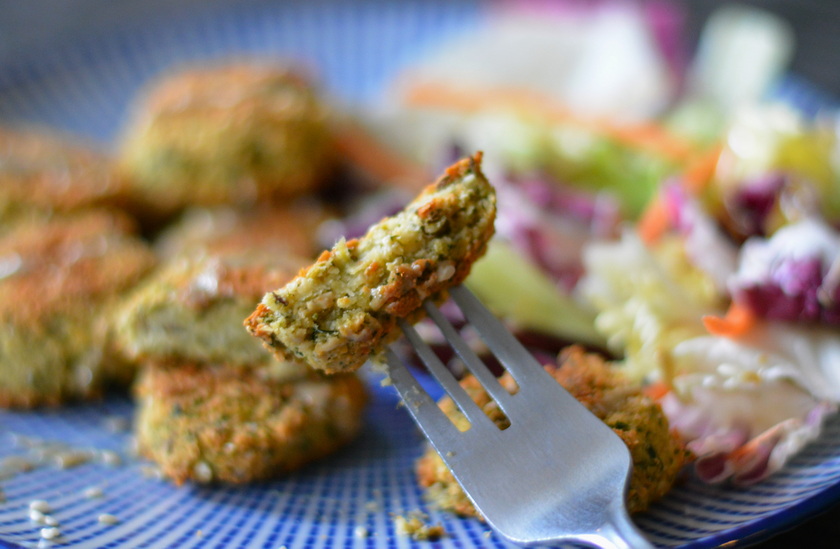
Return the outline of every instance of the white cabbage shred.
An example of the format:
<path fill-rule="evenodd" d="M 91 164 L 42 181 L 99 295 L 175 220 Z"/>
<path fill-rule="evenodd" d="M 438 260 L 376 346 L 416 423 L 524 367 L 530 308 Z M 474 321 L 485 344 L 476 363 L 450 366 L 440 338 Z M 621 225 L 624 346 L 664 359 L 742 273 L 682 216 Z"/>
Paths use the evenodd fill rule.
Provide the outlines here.
<path fill-rule="evenodd" d="M 835 412 L 840 401 L 840 338 L 836 329 L 763 320 L 741 337 L 732 338 L 708 334 L 702 322 L 703 315 L 723 315 L 729 297 L 720 291 L 720 279 L 691 263 L 685 237 L 670 236 L 649 247 L 633 232 L 627 231 L 618 242 L 593 244 L 584 251 L 585 275 L 578 288 L 598 311 L 596 326 L 607 337 L 611 346 L 625 354 L 628 373 L 639 379 L 667 382 L 672 389 L 661 403 L 674 428 L 689 442 L 689 448 L 697 454 L 696 473 L 708 482 L 754 483 L 777 471 L 793 455 L 819 436 L 825 416 Z"/>

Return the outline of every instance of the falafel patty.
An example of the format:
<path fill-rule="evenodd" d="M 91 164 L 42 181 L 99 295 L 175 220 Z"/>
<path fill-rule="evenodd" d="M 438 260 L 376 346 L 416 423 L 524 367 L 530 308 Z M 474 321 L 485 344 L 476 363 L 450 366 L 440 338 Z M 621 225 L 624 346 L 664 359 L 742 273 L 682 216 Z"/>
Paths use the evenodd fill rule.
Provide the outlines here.
<path fill-rule="evenodd" d="M 278 361 L 242 328 L 242 319 L 251 312 L 266 288 L 287 283 L 308 261 L 294 252 L 313 254 L 312 236 L 317 218 L 312 212 L 277 210 L 249 215 L 227 209 L 194 210 L 180 223 L 166 232 L 156 245 L 162 256 L 170 259 L 123 300 L 114 319 L 117 346 L 130 360 L 177 364 L 183 361 L 194 363 L 223 363 L 238 366 L 262 367 L 267 362 L 275 363 L 274 370 L 285 369 L 291 377 L 298 375 L 307 368 L 299 361 Z M 312 228 L 307 236 L 301 233 Z"/>
<path fill-rule="evenodd" d="M 196 254 L 238 252 L 244 249 L 251 249 L 269 255 L 283 254 L 308 260 L 316 256 L 321 250 L 317 237 L 318 227 L 329 215 L 320 203 L 302 200 L 282 206 L 260 207 L 241 209 L 231 207 L 191 208 L 185 211 L 181 217 L 158 235 L 154 243 L 154 248 L 163 261 Z"/>
<path fill-rule="evenodd" d="M 333 167 L 335 156 L 326 107 L 318 98 L 313 88 L 300 74 L 286 67 L 256 62 L 187 69 L 161 78 L 135 106 L 133 116 L 126 125 L 117 156 L 118 173 L 126 179 L 134 197 L 145 212 L 163 218 L 189 205 L 253 204 L 264 199 L 283 199 L 311 191 L 318 186 Z"/>
<path fill-rule="evenodd" d="M 494 231 L 495 191 L 481 173 L 481 153 L 452 165 L 437 182 L 429 186 L 401 212 L 374 225 L 363 238 L 339 242 L 283 288 L 266 294 L 259 306 L 245 322 L 246 327 L 281 358 L 303 360 L 314 368 L 329 373 L 353 371 L 399 336 L 398 318 L 419 319 L 422 315 L 421 303 L 425 298 L 442 299 L 447 289 L 462 282 L 469 274 L 472 264 L 483 255 Z"/>
<path fill-rule="evenodd" d="M 62 214 L 98 206 L 117 206 L 124 198 L 124 190 L 119 181 L 112 173 L 111 162 L 107 155 L 93 146 L 83 145 L 77 138 L 40 128 L 25 126 L 12 128 L 0 128 L 0 225 L 12 222 L 44 218 L 54 213 Z"/>
<path fill-rule="evenodd" d="M 165 475 L 181 485 L 184 481 L 239 483 L 275 478 L 333 452 L 354 438 L 361 428 L 363 412 L 367 397 L 363 382 L 354 374 L 326 377 L 309 370 L 305 378 L 290 382 L 274 379 L 261 370 L 203 365 L 183 364 L 175 368 L 152 366 L 145 368 L 135 389 L 139 404 L 136 419 L 136 432 L 140 452 L 157 463 Z"/>
<path fill-rule="evenodd" d="M 632 456 L 633 466 L 627 497 L 627 506 L 630 513 L 642 511 L 670 490 L 683 466 L 690 461 L 691 455 L 682 442 L 670 429 L 668 421 L 658 404 L 643 394 L 640 388 L 632 384 L 617 370 L 611 367 L 598 355 L 584 352 L 582 348 L 574 346 L 566 349 L 558 359 L 558 365 L 545 366 L 548 372 L 567 390 L 616 433 L 627 445 Z M 478 516 L 476 510 L 434 448 L 429 447 L 416 464 L 417 480 L 426 490 L 430 500 L 442 508 L 464 516 Z M 508 420 L 473 375 L 468 374 L 461 382 L 466 391 L 495 423 L 503 427 Z M 466 429 L 469 423 L 450 398 L 446 397 L 440 401 L 441 408 L 460 427 Z M 506 372 L 499 380 L 508 391 L 514 392 L 517 384 Z M 551 474 L 547 467 L 546 474 Z"/>
<path fill-rule="evenodd" d="M 114 361 L 107 318 L 116 297 L 139 281 L 156 263 L 155 256 L 144 242 L 132 234 L 133 224 L 125 215 L 98 211 L 42 222 L 29 222 L 18 225 L 0 239 L 0 381 L 0 407 L 32 407 L 40 405 L 57 405 L 67 400 L 98 396 L 105 382 L 114 376 L 124 381 L 132 374 L 120 369 L 126 365 Z"/>
<path fill-rule="evenodd" d="M 177 364 L 183 361 L 198 363 L 221 363 L 244 366 L 274 362 L 285 365 L 292 376 L 306 368 L 302 363 L 293 361 L 278 361 L 242 328 L 241 321 L 254 307 L 266 286 L 280 285 L 289 281 L 305 261 L 246 247 L 239 251 L 211 252 L 184 255 L 168 262 L 134 290 L 121 304 L 114 320 L 116 346 L 130 360 Z"/>

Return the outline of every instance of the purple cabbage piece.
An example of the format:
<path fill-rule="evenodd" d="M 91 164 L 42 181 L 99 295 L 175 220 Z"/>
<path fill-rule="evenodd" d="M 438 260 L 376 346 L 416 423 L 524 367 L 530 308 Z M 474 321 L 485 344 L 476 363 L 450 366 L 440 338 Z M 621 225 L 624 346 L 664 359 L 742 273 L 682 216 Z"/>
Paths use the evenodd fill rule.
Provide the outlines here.
<path fill-rule="evenodd" d="M 739 269 L 729 285 L 733 300 L 745 305 L 760 317 L 776 320 L 811 322 L 840 325 L 840 277 L 837 272 L 840 259 L 840 234 L 820 220 L 809 219 L 784 227 L 769 239 L 754 237 L 747 241 L 743 247 Z"/>
<path fill-rule="evenodd" d="M 614 238 L 618 233 L 618 226 L 621 220 L 620 211 L 616 202 L 606 196 L 583 192 L 563 185 L 542 174 L 534 174 L 522 177 L 512 176 L 495 179 L 498 196 L 499 214 L 496 226 L 498 235 L 512 242 L 517 249 L 524 253 L 565 291 L 570 291 L 583 274 L 581 251 L 584 245 L 595 239 Z"/>
<path fill-rule="evenodd" d="M 735 226 L 742 236 L 767 235 L 767 220 L 777 203 L 781 193 L 787 184 L 787 178 L 783 173 L 773 172 L 743 182 L 735 193 L 727 202 L 727 210 Z"/>
<path fill-rule="evenodd" d="M 395 214 L 402 210 L 411 198 L 406 193 L 396 190 L 387 190 L 368 196 L 350 206 L 348 214 L 342 218 L 334 218 L 324 222 L 318 229 L 317 237 L 320 244 L 326 248 L 332 247 L 336 241 L 343 237 L 347 239 L 357 238 L 363 236 L 370 226 L 384 218 Z"/>
<path fill-rule="evenodd" d="M 821 260 L 814 258 L 810 259 L 782 261 L 767 273 L 767 278 L 763 283 L 750 285 L 739 288 L 735 291 L 734 299 L 748 306 L 750 310 L 761 317 L 774 320 L 815 322 L 821 320 L 823 306 L 819 302 L 818 295 L 823 279 L 823 265 Z"/>

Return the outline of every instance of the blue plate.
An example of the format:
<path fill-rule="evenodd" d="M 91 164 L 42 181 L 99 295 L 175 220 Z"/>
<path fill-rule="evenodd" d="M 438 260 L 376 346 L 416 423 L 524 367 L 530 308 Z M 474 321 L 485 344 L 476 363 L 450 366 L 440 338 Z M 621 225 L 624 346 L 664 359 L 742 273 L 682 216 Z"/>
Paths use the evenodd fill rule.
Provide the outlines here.
<path fill-rule="evenodd" d="M 440 523 L 448 534 L 433 547 L 509 547 L 479 521 L 456 518 L 427 506 L 415 481 L 412 462 L 423 452 L 424 441 L 398 402 L 394 391 L 369 378 L 374 397 L 362 436 L 343 452 L 279 481 L 251 487 L 176 487 L 151 475 L 149 465 L 130 456 L 130 431 L 113 427 L 130 423 L 134 408 L 127 398 L 32 413 L 0 411 L 0 547 L 39 547 L 41 525 L 30 521 L 28 504 L 33 500 L 47 501 L 63 535 L 52 543 L 59 547 L 224 548 L 410 547 L 416 543 L 396 535 L 392 514 L 427 513 L 429 523 Z M 333 97 L 349 102 L 369 101 L 387 80 L 442 39 L 480 23 L 483 12 L 478 2 L 255 2 L 230 4 L 210 0 L 169 6 L 154 1 L 125 17 L 110 3 L 79 1 L 77 7 L 103 11 L 94 27 L 75 22 L 77 32 L 60 45 L 26 39 L 29 27 L 5 13 L 0 36 L 12 37 L 0 52 L 0 120 L 36 122 L 75 132 L 109 145 L 117 133 L 131 99 L 141 86 L 164 69 L 178 63 L 244 54 L 275 54 L 302 59 L 318 69 L 324 87 Z M 714 547 L 726 543 L 736 546 L 764 539 L 820 511 L 840 498 L 840 421 L 832 419 L 818 442 L 809 446 L 782 471 L 756 486 L 741 489 L 700 484 L 690 477 L 637 521 L 653 542 L 662 547 Z M 811 108 L 820 98 L 793 81 L 779 89 Z M 92 458 L 71 468 L 60 469 L 54 463 L 55 453 Z M 27 456 L 34 469 L 11 475 L 16 456 Z M 23 9 L 62 10 L 61 4 L 32 0 Z M 115 525 L 98 521 L 101 514 L 114 515 Z M 46 18 L 54 22 L 69 11 Z"/>

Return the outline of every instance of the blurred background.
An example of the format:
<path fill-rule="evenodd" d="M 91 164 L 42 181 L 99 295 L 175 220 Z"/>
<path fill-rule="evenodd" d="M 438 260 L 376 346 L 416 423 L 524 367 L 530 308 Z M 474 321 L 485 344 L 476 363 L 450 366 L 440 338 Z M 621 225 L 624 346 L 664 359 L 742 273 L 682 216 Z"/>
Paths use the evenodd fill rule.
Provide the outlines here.
<path fill-rule="evenodd" d="M 791 62 L 791 71 L 811 82 L 835 97 L 840 96 L 840 71 L 834 70 L 840 60 L 840 38 L 836 30 L 840 20 L 840 3 L 832 0 L 800 0 L 793 2 L 782 0 L 748 0 L 738 3 L 742 5 L 753 6 L 777 15 L 790 24 L 794 32 L 796 45 Z M 696 0 L 681 2 L 688 16 L 688 33 L 687 40 L 689 44 L 696 44 L 703 26 L 715 9 L 729 3 L 718 0 Z"/>
<path fill-rule="evenodd" d="M 393 2 L 366 0 L 351 3 L 320 0 L 281 2 L 256 1 L 244 3 L 225 0 L 185 0 L 175 3 L 162 0 L 130 1 L 75 0 L 70 2 L 4 0 L 0 4 L 0 117 L 5 119 L 22 117 L 93 134 L 97 137 L 109 136 L 123 113 L 131 91 L 171 63 L 208 57 L 234 49 L 244 53 L 285 52 L 313 63 L 331 94 L 350 101 L 369 100 L 395 76 L 397 69 L 435 51 L 435 46 L 473 27 L 482 16 L 502 8 L 541 5 L 575 6 L 583 9 L 605 3 L 593 1 L 557 2 L 514 0 L 479 2 L 474 0 Z M 680 1 L 653 0 L 641 3 L 666 37 L 669 62 L 685 66 L 695 56 L 707 21 L 719 9 L 741 5 L 758 7 L 779 17 L 783 27 L 771 30 L 787 41 L 763 52 L 788 73 L 813 86 L 819 102 L 840 95 L 840 72 L 835 70 L 840 54 L 836 29 L 840 19 L 840 3 L 829 0 L 756 0 L 737 3 L 708 0 Z M 117 63 L 124 65 L 128 56 L 131 74 L 109 75 L 106 94 L 95 101 L 82 97 L 71 107 L 79 112 L 77 121 L 63 115 L 69 107 L 48 94 L 41 99 L 20 97 L 35 88 L 42 92 L 40 81 L 62 82 L 66 77 L 68 89 L 86 97 L 88 90 L 75 88 L 73 71 L 78 66 L 95 71 Z M 318 42 L 300 38 L 306 31 L 284 24 L 291 19 L 306 22 L 317 30 Z M 359 51 L 363 63 L 347 64 L 335 53 L 351 47 Z M 359 34 L 349 34 L 332 23 L 352 19 Z M 398 13 L 419 13 L 417 25 L 407 25 Z M 336 16 L 322 22 L 317 16 L 326 4 Z M 249 21 L 255 22 L 246 34 L 239 29 Z M 215 36 L 211 44 L 201 36 Z"/>

